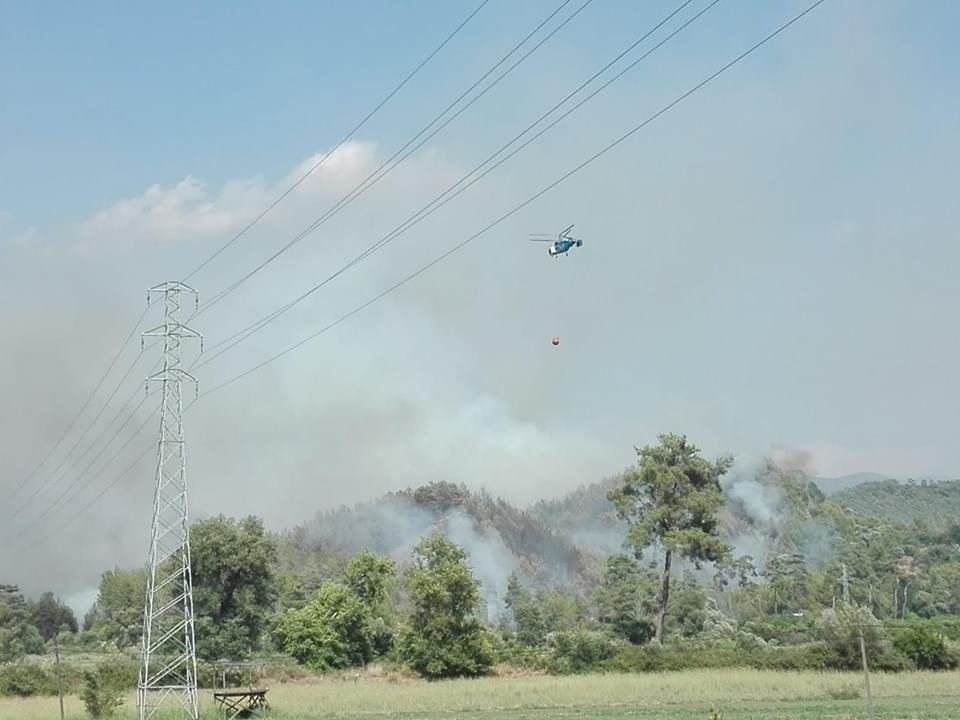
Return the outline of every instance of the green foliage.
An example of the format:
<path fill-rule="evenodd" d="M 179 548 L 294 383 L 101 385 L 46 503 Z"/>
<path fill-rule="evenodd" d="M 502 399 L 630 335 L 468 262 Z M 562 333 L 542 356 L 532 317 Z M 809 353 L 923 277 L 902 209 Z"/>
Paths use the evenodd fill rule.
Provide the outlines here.
<path fill-rule="evenodd" d="M 891 479 L 879 482 L 864 483 L 835 493 L 832 498 L 836 503 L 860 515 L 871 516 L 908 524 L 918 518 L 941 527 L 946 527 L 954 523 L 960 514 L 960 480 L 934 483 L 928 485 L 904 483 Z"/>
<path fill-rule="evenodd" d="M 339 583 L 329 582 L 322 585 L 316 597 L 303 608 L 288 611 L 280 620 L 273 633 L 282 650 L 313 670 L 324 671 L 365 664 L 373 658 L 374 652 L 371 634 L 369 610 L 358 596 L 348 587 Z"/>
<path fill-rule="evenodd" d="M 629 646 L 595 669 L 620 672 L 669 672 L 694 669 L 743 668 L 761 670 L 826 670 L 832 668 L 833 657 L 821 642 L 789 647 L 756 646 L 746 647 L 734 640 L 687 640 L 681 641 L 672 639 L 662 645 Z"/>
<path fill-rule="evenodd" d="M 195 614 L 199 620 L 196 626 L 196 643 L 198 659 L 241 659 L 260 647 L 268 617 L 279 594 L 273 569 L 277 562 L 276 540 L 266 532 L 261 519 L 251 516 L 238 521 L 222 515 L 195 523 L 191 529 L 191 569 L 193 582 Z"/>
<path fill-rule="evenodd" d="M 144 600 L 146 590 L 147 576 L 145 569 L 123 570 L 117 568 L 102 573 L 97 600 L 83 624 L 103 640 L 112 643 L 117 649 L 122 651 L 140 642 L 142 631 Z"/>
<path fill-rule="evenodd" d="M 88 713 L 96 720 L 114 715 L 116 711 L 124 702 L 124 694 L 129 685 L 129 675 L 128 664 L 121 661 L 108 661 L 98 665 L 94 671 L 88 670 L 84 672 L 84 686 L 81 694 L 81 698 Z"/>
<path fill-rule="evenodd" d="M 924 670 L 948 670 L 958 668 L 958 657 L 949 651 L 943 636 L 926 627 L 907 627 L 894 638 L 894 647 L 914 664 L 917 669 Z"/>
<path fill-rule="evenodd" d="M 40 695 L 50 695 L 56 693 L 55 681 L 52 675 L 39 665 L 22 661 L 0 665 L 0 696 L 25 698 Z"/>
<path fill-rule="evenodd" d="M 511 573 L 508 580 L 505 602 L 510 622 L 504 628 L 512 632 L 514 638 L 523 645 L 531 647 L 545 647 L 548 634 L 572 627 L 586 615 L 587 609 L 585 602 L 553 588 L 526 588 L 521 585 L 515 573 Z"/>
<path fill-rule="evenodd" d="M 692 637 L 698 635 L 702 630 L 707 619 L 706 604 L 707 596 L 705 590 L 691 573 L 686 572 L 678 586 L 670 593 L 666 628 L 670 633 L 684 637 Z"/>
<path fill-rule="evenodd" d="M 338 579 L 350 559 L 365 549 L 384 557 L 408 548 L 412 539 L 427 534 L 453 512 L 473 521 L 475 527 L 495 530 L 523 577 L 544 586 L 571 583 L 584 587 L 597 581 L 603 560 L 599 553 L 583 548 L 564 532 L 538 516 L 535 511 L 521 509 L 484 491 L 472 492 L 463 485 L 446 482 L 434 482 L 418 487 L 390 493 L 376 499 L 319 513 L 311 522 L 282 534 L 281 549 L 282 563 L 301 578 L 309 591 L 320 585 L 315 579 Z"/>
<path fill-rule="evenodd" d="M 476 615 L 481 605 L 479 585 L 467 563 L 468 554 L 441 534 L 417 543 L 413 551 L 413 564 L 406 573 L 412 613 L 398 640 L 398 655 L 413 669 L 425 677 L 436 678 L 479 675 L 487 672 L 494 660 L 492 637 Z"/>
<path fill-rule="evenodd" d="M 701 457 L 698 448 L 681 435 L 661 433 L 658 445 L 638 449 L 639 467 L 626 473 L 620 485 L 609 492 L 608 496 L 616 508 L 619 517 L 630 524 L 626 541 L 639 559 L 645 548 L 655 544 L 661 546 L 665 552 L 664 567 L 657 614 L 656 639 L 662 642 L 668 606 L 671 562 L 674 554 L 692 561 L 698 569 L 704 561 L 722 561 L 731 555 L 731 547 L 718 538 L 717 513 L 724 502 L 719 480 L 733 464 L 733 457 L 722 457 L 713 463 Z"/>
<path fill-rule="evenodd" d="M 690 668 L 859 669 L 860 656 L 856 619 L 864 625 L 870 667 L 877 670 L 960 668 L 960 525 L 949 516 L 914 512 L 861 514 L 845 503 L 850 497 L 891 496 L 900 504 L 931 497 L 948 502 L 954 487 L 915 487 L 875 483 L 829 499 L 798 471 L 785 471 L 770 461 L 739 471 L 725 501 L 718 482 L 729 467 L 728 457 L 708 463 L 682 435 L 660 435 L 658 445 L 638 450 L 638 468 L 525 511 L 455 483 L 434 483 L 321 515 L 317 523 L 273 535 L 255 518 L 202 520 L 192 528 L 199 659 L 239 658 L 248 653 L 283 652 L 295 674 L 362 666 L 378 658 L 401 662 L 428 678 L 484 674 L 494 662 L 559 673 L 605 670 L 654 671 Z M 51 592 L 27 601 L 15 586 L 0 586 L 0 692 L 26 695 L 56 691 L 49 671 L 13 660 L 52 649 L 50 639 L 59 629 L 62 654 L 103 650 L 102 641 L 126 650 L 140 642 L 145 572 L 116 569 L 102 574 L 98 599 L 79 629 L 73 613 Z M 408 546 L 411 536 L 432 536 L 452 512 L 499 536 L 508 550 L 506 606 L 496 635 L 484 626 L 484 608 L 467 553 L 440 535 L 418 545 L 402 581 L 388 555 Z M 761 519 L 742 482 L 758 483 L 771 520 Z M 755 541 L 758 558 L 732 556 L 729 544 Z M 857 611 L 840 606 L 843 566 Z M 583 549 L 575 539 L 613 550 L 621 543 L 628 551 L 609 555 Z M 82 672 L 64 665 L 73 693 L 82 690 Z"/>
<path fill-rule="evenodd" d="M 578 627 L 576 630 L 557 633 L 551 636 L 548 669 L 555 674 L 580 673 L 597 668 L 604 662 L 612 659 L 628 645 L 626 641 L 616 638 L 605 632 Z"/>
<path fill-rule="evenodd" d="M 869 609 L 854 605 L 849 606 L 838 604 L 837 608 L 828 608 L 823 610 L 817 622 L 817 627 L 819 638 L 834 657 L 834 666 L 839 669 L 854 670 L 862 667 L 862 661 L 859 637 L 862 632 L 866 651 L 871 667 L 878 670 L 887 669 L 902 669 L 904 665 L 903 659 L 895 654 L 889 640 L 888 633 Z"/>
<path fill-rule="evenodd" d="M 345 568 L 343 583 L 329 582 L 323 584 L 313 600 L 301 608 L 288 610 L 276 623 L 273 634 L 283 651 L 311 669 L 322 671 L 366 664 L 390 651 L 393 639 L 392 630 L 388 623 L 392 612 L 389 602 L 395 576 L 395 565 L 392 560 L 364 551 Z"/>
<path fill-rule="evenodd" d="M 767 642 L 775 641 L 779 644 L 796 645 L 816 641 L 818 637 L 816 618 L 811 615 L 796 616 L 788 615 L 770 615 L 744 624 L 745 628 Z"/>
<path fill-rule="evenodd" d="M 388 611 L 388 602 L 391 598 L 391 593 L 394 589 L 393 584 L 396 577 L 396 565 L 391 559 L 378 556 L 369 550 L 365 550 L 358 554 L 345 569 L 344 576 L 345 583 L 360 600 L 373 610 L 383 613 Z"/>
<path fill-rule="evenodd" d="M 36 627 L 44 641 L 49 641 L 58 633 L 62 631 L 76 633 L 79 628 L 77 619 L 72 609 L 57 598 L 54 593 L 49 591 L 42 594 L 38 601 L 27 602 L 27 611 L 29 622 Z"/>
<path fill-rule="evenodd" d="M 654 636 L 654 626 L 650 619 L 656 609 L 657 588 L 655 574 L 639 566 L 634 559 L 622 554 L 609 556 L 604 575 L 594 594 L 594 598 L 599 622 L 610 627 L 614 635 L 634 644 L 643 644 Z"/>
<path fill-rule="evenodd" d="M 0 585 L 0 663 L 18 660 L 28 654 L 36 654 L 43 651 L 43 640 L 37 628 L 30 622 L 28 606 L 17 585 Z"/>

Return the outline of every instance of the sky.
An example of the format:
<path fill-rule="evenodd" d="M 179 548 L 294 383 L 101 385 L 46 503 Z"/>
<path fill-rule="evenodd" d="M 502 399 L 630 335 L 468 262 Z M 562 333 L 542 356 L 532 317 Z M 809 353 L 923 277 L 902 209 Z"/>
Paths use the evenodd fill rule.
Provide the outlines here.
<path fill-rule="evenodd" d="M 0 580 L 88 601 L 103 569 L 144 563 L 148 549 L 159 405 L 143 382 L 161 355 L 137 336 L 163 322 L 157 299 L 147 309 L 147 287 L 185 278 L 206 303 L 326 216 L 315 229 L 188 323 L 205 338 L 183 343 L 184 363 L 198 379 L 200 396 L 184 415 L 191 517 L 258 514 L 274 529 L 301 523 L 323 509 L 435 480 L 465 482 L 523 505 L 620 472 L 661 432 L 684 432 L 709 455 L 802 457 L 805 469 L 824 477 L 871 471 L 901 477 L 960 476 L 955 356 L 960 347 L 951 309 L 958 306 L 955 187 L 960 148 L 959 53 L 948 30 L 960 20 L 960 6 L 951 2 L 828 0 L 752 54 L 536 199 L 537 194 L 671 103 L 812 3 L 724 0 L 496 169 L 238 345 L 217 345 L 319 284 L 417 213 L 552 108 L 677 8 L 680 2 L 595 0 L 423 145 L 332 215 L 328 212 L 464 93 L 560 5 L 560 0 L 491 0 L 354 134 L 355 127 L 477 7 L 479 0 L 342 3 L 5 3 L 0 13 L 0 324 L 4 340 L 0 363 Z M 709 4 L 696 0 L 521 139 L 511 151 Z M 314 334 L 515 209 L 509 216 L 382 299 L 248 375 L 218 387 Z M 584 3 L 573 0 L 429 130 L 433 131 Z M 529 233 L 556 233 L 571 224 L 585 245 L 556 260 Z M 122 353 L 75 424 L 70 426 L 122 345 Z M 265 215 L 264 211 L 321 159 L 323 163 Z"/>

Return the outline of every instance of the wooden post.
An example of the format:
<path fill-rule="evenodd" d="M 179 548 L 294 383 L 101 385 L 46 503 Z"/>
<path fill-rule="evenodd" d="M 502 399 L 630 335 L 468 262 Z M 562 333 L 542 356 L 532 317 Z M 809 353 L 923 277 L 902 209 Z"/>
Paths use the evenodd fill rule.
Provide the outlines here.
<path fill-rule="evenodd" d="M 59 632 L 57 632 L 54 637 L 55 641 L 55 648 L 56 670 L 58 691 L 60 715 L 61 720 L 65 719 L 62 680 L 59 646 Z"/>
<path fill-rule="evenodd" d="M 868 715 L 869 720 L 874 720 L 872 692 L 865 645 L 863 630 L 858 607 L 858 620 L 857 624 L 862 661 L 865 681 L 866 699 Z"/>

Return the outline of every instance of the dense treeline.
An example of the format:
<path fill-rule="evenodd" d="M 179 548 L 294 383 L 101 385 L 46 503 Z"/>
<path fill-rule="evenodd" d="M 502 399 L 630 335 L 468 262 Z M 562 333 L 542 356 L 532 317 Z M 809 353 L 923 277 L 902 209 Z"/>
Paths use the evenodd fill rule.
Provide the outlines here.
<path fill-rule="evenodd" d="M 904 523 L 910 523 L 918 519 L 942 526 L 955 522 L 960 515 L 960 482 L 948 481 L 909 480 L 903 484 L 891 479 L 885 481 L 860 485 L 838 491 L 833 497 L 834 501 L 841 506 L 861 515 L 873 516 Z"/>
<path fill-rule="evenodd" d="M 731 458 L 708 460 L 683 436 L 666 435 L 638 452 L 638 464 L 619 476 L 526 511 L 455 484 L 438 483 L 390 495 L 378 501 L 323 514 L 312 523 L 280 534 L 269 533 L 257 517 L 204 519 L 192 525 L 192 571 L 195 598 L 197 654 L 202 663 L 201 683 L 213 683 L 213 662 L 254 657 L 284 659 L 301 672 L 333 672 L 380 662 L 428 677 L 480 675 L 501 664 L 565 673 L 599 669 L 634 671 L 711 666 L 770 668 L 853 668 L 860 662 L 858 630 L 863 629 L 871 664 L 880 670 L 957 667 L 960 636 L 960 526 L 957 522 L 897 521 L 859 512 L 822 494 L 809 479 L 766 462 L 753 473 L 731 475 Z M 49 655 L 55 643 L 65 655 L 67 687 L 78 692 L 104 680 L 78 669 L 81 658 L 109 656 L 115 682 L 135 683 L 146 572 L 115 568 L 102 573 L 97 601 L 81 621 L 52 592 L 28 601 L 14 584 L 0 587 L 0 695 L 53 692 Z M 856 489 L 861 496 L 892 493 L 882 482 Z M 603 552 L 617 536 L 616 552 Z"/>

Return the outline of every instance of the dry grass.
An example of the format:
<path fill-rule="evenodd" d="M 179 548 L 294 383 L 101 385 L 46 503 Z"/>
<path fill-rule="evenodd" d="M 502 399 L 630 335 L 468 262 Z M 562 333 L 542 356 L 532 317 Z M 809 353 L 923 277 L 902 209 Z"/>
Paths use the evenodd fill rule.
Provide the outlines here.
<path fill-rule="evenodd" d="M 723 707 L 723 718 L 823 717 L 838 718 L 862 716 L 861 701 L 836 699 L 859 694 L 863 676 L 848 673 L 766 672 L 743 670 L 697 671 L 658 674 L 594 675 L 569 677 L 515 676 L 436 682 L 411 679 L 376 667 L 360 676 L 344 675 L 273 685 L 268 695 L 277 719 L 402 717 L 435 719 L 471 716 L 475 718 L 541 718 L 566 716 L 588 718 L 640 717 L 707 718 L 710 706 Z M 879 718 L 960 718 L 960 673 L 919 673 L 877 674 L 872 677 Z M 53 720 L 60 716 L 56 697 L 23 700 L 0 700 L 0 720 Z M 86 717 L 82 704 L 75 696 L 66 701 L 66 718 L 76 720 Z M 216 718 L 210 689 L 201 692 L 205 717 Z M 115 718 L 121 720 L 136 717 L 133 694 Z"/>

